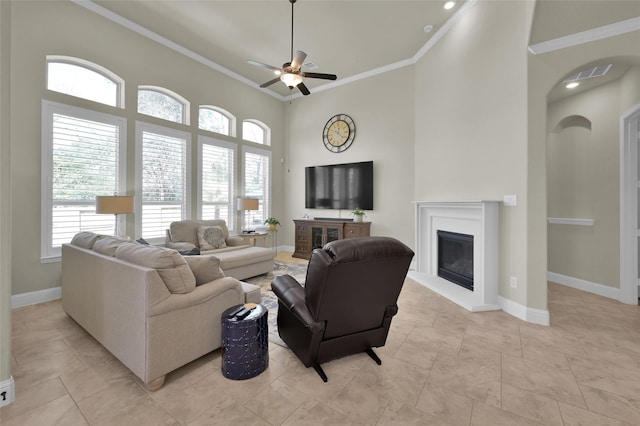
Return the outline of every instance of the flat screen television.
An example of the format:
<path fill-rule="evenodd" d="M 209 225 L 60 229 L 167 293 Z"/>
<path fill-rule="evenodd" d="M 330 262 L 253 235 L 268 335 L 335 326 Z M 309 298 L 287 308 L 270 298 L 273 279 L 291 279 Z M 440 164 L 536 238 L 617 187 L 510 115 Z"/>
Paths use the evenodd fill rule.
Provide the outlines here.
<path fill-rule="evenodd" d="M 373 210 L 373 161 L 364 162 L 305 167 L 305 207 L 311 209 L 347 209 L 351 210 L 358 208 L 365 210 Z"/>

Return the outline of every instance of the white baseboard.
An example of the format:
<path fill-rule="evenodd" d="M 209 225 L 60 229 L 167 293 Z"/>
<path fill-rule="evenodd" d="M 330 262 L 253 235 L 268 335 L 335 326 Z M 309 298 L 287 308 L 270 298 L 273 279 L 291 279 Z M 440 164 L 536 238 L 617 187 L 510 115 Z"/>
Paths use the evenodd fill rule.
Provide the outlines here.
<path fill-rule="evenodd" d="M 573 288 L 595 294 L 616 300 L 619 300 L 619 295 L 620 289 L 601 284 L 592 282 L 585 280 L 547 271 L 547 279 L 550 281 Z"/>
<path fill-rule="evenodd" d="M 289 252 L 293 253 L 295 251 L 295 247 L 293 246 L 286 246 L 282 245 L 277 247 L 278 252 Z"/>
<path fill-rule="evenodd" d="M 15 383 L 12 376 L 7 380 L 0 382 L 0 407 L 10 404 L 15 401 Z"/>
<path fill-rule="evenodd" d="M 12 295 L 11 299 L 11 303 L 12 309 L 50 301 L 54 300 L 61 299 L 61 286 L 31 292 Z"/>
<path fill-rule="evenodd" d="M 546 326 L 550 326 L 550 316 L 549 311 L 525 306 L 499 295 L 498 296 L 498 301 L 503 311 L 515 317 L 527 322 Z"/>

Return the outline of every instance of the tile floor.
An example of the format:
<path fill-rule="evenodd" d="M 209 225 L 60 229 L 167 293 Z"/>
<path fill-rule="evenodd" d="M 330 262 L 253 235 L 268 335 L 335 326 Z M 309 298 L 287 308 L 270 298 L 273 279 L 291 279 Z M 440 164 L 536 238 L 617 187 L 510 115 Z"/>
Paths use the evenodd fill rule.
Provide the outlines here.
<path fill-rule="evenodd" d="M 341 359 L 323 365 L 330 381 L 324 385 L 313 369 L 306 369 L 286 348 L 270 343 L 270 366 L 262 375 L 246 381 L 232 381 L 221 377 L 219 349 L 168 375 L 163 389 L 149 393 L 133 375 L 62 312 L 60 300 L 13 310 L 12 372 L 16 382 L 16 402 L 0 409 L 1 426 L 26 425 L 232 425 L 245 424 L 268 425 L 530 425 L 640 425 L 640 307 L 623 305 L 608 299 L 549 283 L 550 328 L 529 324 L 501 312 L 470 313 L 408 279 L 399 299 L 400 312 L 394 320 L 386 346 L 377 350 L 384 364 L 378 366 L 364 354 Z"/>

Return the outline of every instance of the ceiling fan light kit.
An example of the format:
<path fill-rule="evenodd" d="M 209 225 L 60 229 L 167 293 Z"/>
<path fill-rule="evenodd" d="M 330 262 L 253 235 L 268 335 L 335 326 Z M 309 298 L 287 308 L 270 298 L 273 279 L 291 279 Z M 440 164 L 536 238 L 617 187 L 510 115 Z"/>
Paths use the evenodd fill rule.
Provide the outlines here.
<path fill-rule="evenodd" d="M 306 86 L 303 81 L 305 77 L 312 78 L 330 80 L 336 80 L 337 76 L 332 74 L 309 72 L 303 72 L 301 68 L 307 55 L 302 51 L 296 51 L 294 56 L 293 48 L 294 20 L 294 5 L 297 0 L 288 0 L 291 4 L 291 61 L 284 63 L 282 69 L 256 61 L 250 60 L 247 63 L 272 70 L 279 76 L 259 86 L 265 88 L 281 80 L 285 85 L 291 89 L 297 87 L 303 95 L 309 95 L 310 91 Z"/>

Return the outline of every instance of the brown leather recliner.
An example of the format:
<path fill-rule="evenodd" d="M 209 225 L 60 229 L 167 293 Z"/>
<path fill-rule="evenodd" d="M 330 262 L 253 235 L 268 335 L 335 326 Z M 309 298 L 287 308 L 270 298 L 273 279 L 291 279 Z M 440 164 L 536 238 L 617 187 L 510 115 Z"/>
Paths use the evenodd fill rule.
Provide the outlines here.
<path fill-rule="evenodd" d="M 306 367 L 312 366 L 326 383 L 327 377 L 319 364 L 341 357 L 364 351 L 380 365 L 380 360 L 371 348 L 384 346 L 393 316 L 398 312 L 397 300 L 414 254 L 410 248 L 396 239 L 388 237 L 369 237 L 340 240 L 328 243 L 321 249 L 314 250 L 310 259 L 304 288 L 290 275 L 277 276 L 272 282 L 272 289 L 278 298 L 279 306 L 277 319 L 279 335 Z"/>

